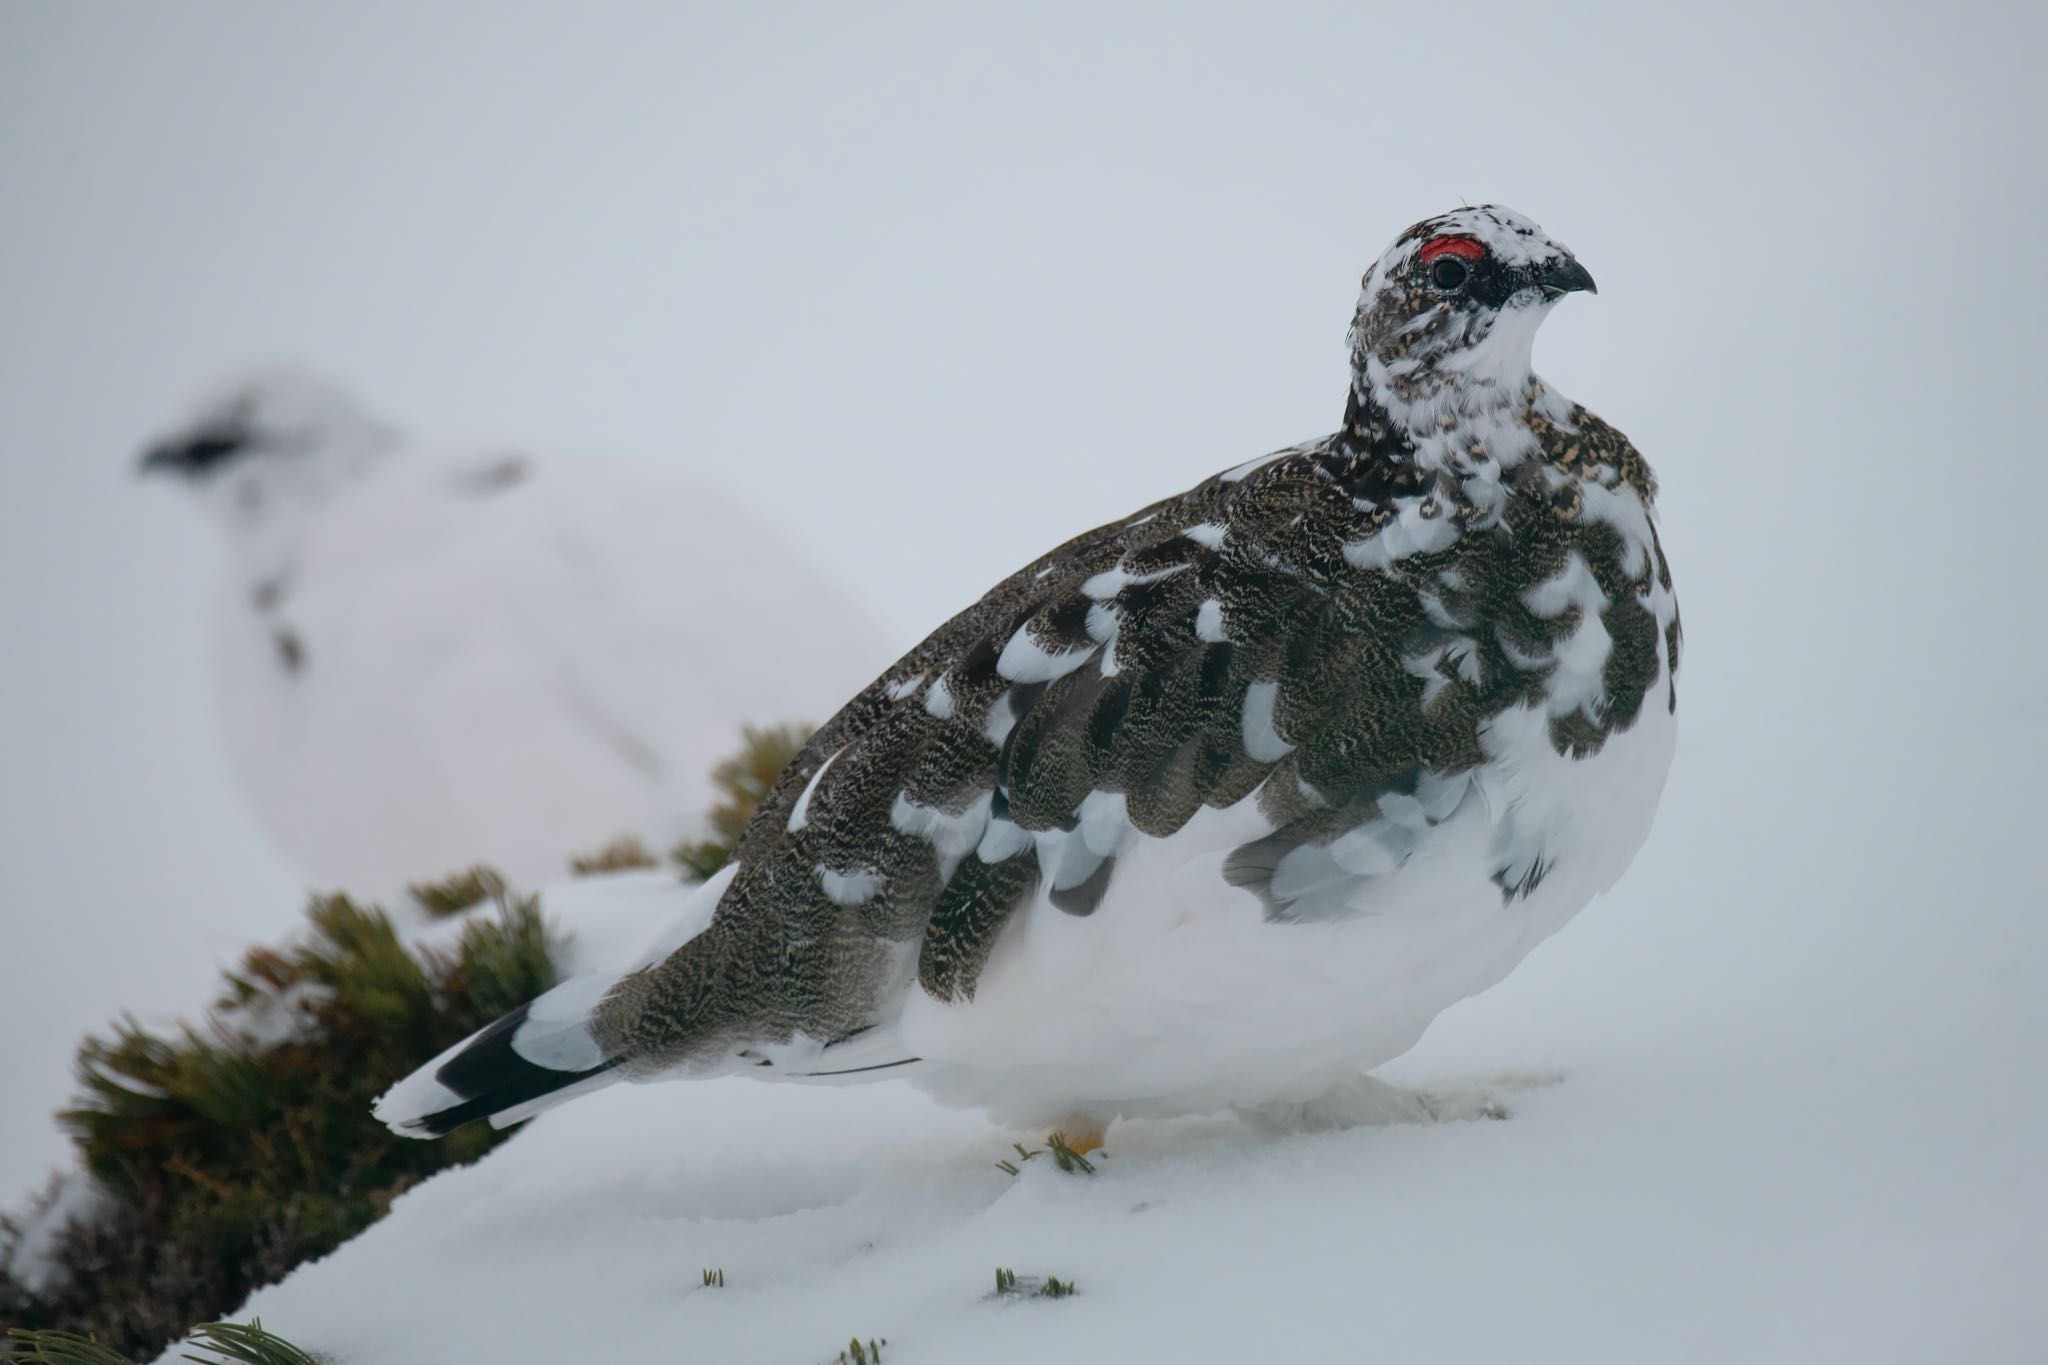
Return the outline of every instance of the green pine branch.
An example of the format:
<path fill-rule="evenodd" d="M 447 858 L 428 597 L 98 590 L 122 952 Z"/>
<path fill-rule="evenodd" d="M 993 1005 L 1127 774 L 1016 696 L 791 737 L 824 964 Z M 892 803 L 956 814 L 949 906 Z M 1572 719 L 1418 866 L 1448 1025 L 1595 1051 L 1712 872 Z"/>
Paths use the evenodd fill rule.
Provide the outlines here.
<path fill-rule="evenodd" d="M 741 751 L 717 765 L 711 775 L 712 786 L 721 794 L 708 816 L 715 838 L 682 844 L 671 851 L 671 857 L 690 877 L 701 882 L 717 872 L 729 860 L 747 824 L 783 772 L 812 735 L 811 727 L 787 723 L 763 727 L 743 727 Z"/>
<path fill-rule="evenodd" d="M 75 1365 L 120 1365 L 128 1354 L 149 1357 L 309 1259 L 324 1255 L 383 1215 L 403 1192 L 443 1168 L 475 1160 L 512 1135 L 477 1124 L 429 1144 L 398 1138 L 369 1117 L 370 1104 L 382 1090 L 452 1044 L 546 990 L 556 979 L 553 952 L 535 902 L 513 896 L 497 872 L 478 866 L 444 881 L 411 888 L 411 897 L 429 918 L 449 918 L 494 901 L 498 912 L 472 914 L 453 949 L 426 952 L 403 941 L 384 912 L 340 896 L 314 897 L 307 909 L 307 933 L 295 947 L 254 949 L 225 974 L 212 1017 L 202 1024 L 152 1028 L 126 1016 L 78 1047 L 79 1097 L 60 1117 L 86 1168 L 105 1190 L 110 1212 L 70 1227 L 57 1249 L 51 1287 L 38 1294 L 0 1274 L 0 1316 L 40 1359 Z M 706 877 L 724 863 L 762 799 L 809 735 L 805 726 L 775 726 L 744 731 L 745 747 L 711 774 L 720 799 L 710 816 L 715 839 L 674 854 L 687 871 Z M 198 1343 L 230 1360 L 297 1361 L 255 1330 L 214 1323 Z M 576 862 L 578 872 L 603 872 L 654 864 L 646 849 L 624 840 Z M 0 1242 L 24 1224 L 0 1216 Z"/>
<path fill-rule="evenodd" d="M 87 1169 L 110 1196 L 111 1213 L 71 1228 L 58 1250 L 54 1287 L 39 1295 L 0 1283 L 8 1318 L 29 1328 L 62 1328 L 111 1351 L 153 1355 L 197 1321 L 211 1321 L 302 1262 L 327 1253 L 380 1217 L 402 1192 L 444 1167 L 474 1160 L 509 1135 L 479 1125 L 432 1144 L 401 1139 L 370 1119 L 368 1108 L 382 1089 L 455 1042 L 552 985 L 555 971 L 543 920 L 533 901 L 503 896 L 498 914 L 473 917 L 452 950 L 422 953 L 403 942 L 384 913 L 335 895 L 312 900 L 305 939 L 290 950 L 257 949 L 227 973 L 212 1021 L 157 1031 L 128 1018 L 80 1044 L 79 1099 L 59 1116 Z M 254 1017 L 287 1015 L 290 1028 L 264 1028 L 271 1046 L 249 1041 L 237 1017 Z M 451 904 L 482 883 L 469 874 L 430 892 Z M 237 1340 L 226 1332 L 208 1345 L 222 1350 Z"/>
<path fill-rule="evenodd" d="M 186 1352 L 182 1359 L 204 1365 L 226 1365 L 233 1361 L 245 1365 L 320 1365 L 320 1359 L 262 1328 L 260 1319 L 244 1324 L 217 1322 L 202 1324 L 189 1333 L 189 1344 L 210 1352 L 202 1356 Z M 133 1358 L 108 1349 L 89 1337 L 65 1331 L 16 1329 L 11 1334 L 17 1347 L 7 1359 L 29 1365 L 137 1365 Z"/>

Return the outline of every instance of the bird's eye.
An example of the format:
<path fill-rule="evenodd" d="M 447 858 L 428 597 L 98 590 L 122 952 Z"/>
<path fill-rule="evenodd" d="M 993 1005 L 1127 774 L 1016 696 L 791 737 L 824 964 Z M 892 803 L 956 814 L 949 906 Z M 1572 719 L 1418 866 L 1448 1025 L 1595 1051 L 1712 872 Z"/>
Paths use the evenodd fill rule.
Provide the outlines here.
<path fill-rule="evenodd" d="M 1432 281 L 1440 290 L 1453 291 L 1462 286 L 1468 277 L 1469 269 L 1463 261 L 1453 256 L 1443 256 L 1435 262 L 1430 272 Z"/>

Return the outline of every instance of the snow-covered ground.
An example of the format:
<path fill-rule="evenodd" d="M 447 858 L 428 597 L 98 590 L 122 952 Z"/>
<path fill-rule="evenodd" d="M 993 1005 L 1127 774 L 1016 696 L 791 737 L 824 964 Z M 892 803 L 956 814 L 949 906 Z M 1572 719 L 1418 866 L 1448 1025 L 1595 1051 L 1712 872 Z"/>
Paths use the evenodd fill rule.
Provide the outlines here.
<path fill-rule="evenodd" d="M 1116 1128 L 1097 1177 L 995 1170 L 1013 1136 L 903 1091 L 690 1085 L 609 1091 L 547 1116 L 489 1160 L 405 1195 L 386 1223 L 247 1306 L 345 1365 L 643 1357 L 819 1363 L 859 1333 L 905 1362 L 1161 1359 L 2000 1362 L 2048 1356 L 2047 1261 L 2048 884 L 2038 847 L 2044 765 L 2040 421 L 2048 186 L 2035 174 L 2047 18 L 2028 6 L 1612 8 L 1019 8 L 1001 18 L 875 6 L 727 10 L 588 5 L 282 7 L 226 1 L 205 7 L 0 7 L 0 692 L 8 701 L 0 758 L 0 1200 L 41 1181 L 74 1037 L 122 1008 L 189 1008 L 210 988 L 209 962 L 296 918 L 295 885 L 229 795 L 206 727 L 201 600 L 209 542 L 187 508 L 128 486 L 124 457 L 159 415 L 221 366 L 282 351 L 330 365 L 436 432 L 502 432 L 681 458 L 777 513 L 892 623 L 915 633 L 1054 540 L 1337 421 L 1351 282 L 1402 225 L 1470 196 L 1516 205 L 1574 247 L 1603 290 L 1561 308 L 1537 344 L 1538 369 L 1631 434 L 1655 464 L 1686 629 L 1679 760 L 1651 843 L 1623 883 L 1494 992 L 1449 1014 L 1398 1071 L 1425 1086 L 1557 1073 L 1501 1122 L 1273 1138 L 1223 1118 Z M 996 1266 L 1079 1281 L 1071 1300 L 985 1303 Z"/>
<path fill-rule="evenodd" d="M 2048 1249 L 2048 1185 L 2040 1176 L 2043 930 L 1964 866 L 1943 869 L 1942 886 L 1914 887 L 1912 868 L 1872 859 L 1831 894 L 1809 883 L 1759 889 L 1739 861 L 1697 867 L 1666 839 L 1631 882 L 1494 992 L 1453 1013 L 1394 1074 L 1426 1089 L 1493 1089 L 1511 1108 L 1509 1120 L 1276 1136 L 1230 1117 L 1116 1126 L 1094 1176 L 1063 1174 L 1041 1157 L 1013 1178 L 995 1166 L 1017 1134 L 935 1107 L 901 1083 L 835 1090 L 729 1081 L 611 1089 L 547 1115 L 478 1166 L 442 1175 L 397 1201 L 389 1220 L 245 1306 L 279 1331 L 358 1365 L 680 1358 L 817 1365 L 856 1335 L 888 1338 L 889 1365 L 1121 1360 L 1781 1362 L 2038 1362 L 2048 1341 L 2039 1277 Z M 996 1267 L 1076 1281 L 1070 1300 L 990 1300 Z M 1670 817 L 1752 836 L 1680 790 Z"/>

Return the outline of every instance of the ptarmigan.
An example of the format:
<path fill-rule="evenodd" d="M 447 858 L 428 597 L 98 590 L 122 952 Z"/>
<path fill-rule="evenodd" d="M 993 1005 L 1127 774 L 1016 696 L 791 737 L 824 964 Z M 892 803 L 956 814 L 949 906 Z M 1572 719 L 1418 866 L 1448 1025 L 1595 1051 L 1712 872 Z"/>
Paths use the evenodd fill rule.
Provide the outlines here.
<path fill-rule="evenodd" d="M 225 532 L 230 562 L 217 614 L 216 678 L 221 723 L 235 773 L 270 832 L 316 884 L 381 896 L 483 860 L 524 886 L 564 874 L 566 860 L 630 834 L 653 841 L 692 833 L 711 798 L 710 769 L 739 746 L 742 723 L 823 718 L 892 654 L 883 635 L 772 526 L 672 468 L 510 447 L 444 449 L 410 442 L 330 381 L 276 369 L 227 385 L 143 455 L 143 470 L 177 477 Z"/>
<path fill-rule="evenodd" d="M 1366 274 L 1350 337 L 1354 374 L 1341 431 L 1246 463 L 1049 551 L 944 625 L 841 710 L 786 770 L 726 869 L 683 906 L 673 933 L 625 974 L 573 978 L 438 1058 L 384 1096 L 378 1114 L 401 1133 L 433 1136 L 482 1116 L 503 1124 L 611 1080 L 740 1073 L 765 1078 L 907 1077 L 946 1101 L 1097 1136 L 1107 1119 L 1239 1108 L 1326 1122 L 1402 1114 L 1403 1097 L 1364 1074 L 1412 1046 L 1440 1010 L 1493 984 L 1622 872 L 1647 834 L 1673 751 L 1679 615 L 1652 517 L 1654 480 L 1623 435 L 1531 374 L 1533 336 L 1555 301 L 1594 282 L 1566 249 L 1508 209 L 1478 206 L 1417 223 Z"/>

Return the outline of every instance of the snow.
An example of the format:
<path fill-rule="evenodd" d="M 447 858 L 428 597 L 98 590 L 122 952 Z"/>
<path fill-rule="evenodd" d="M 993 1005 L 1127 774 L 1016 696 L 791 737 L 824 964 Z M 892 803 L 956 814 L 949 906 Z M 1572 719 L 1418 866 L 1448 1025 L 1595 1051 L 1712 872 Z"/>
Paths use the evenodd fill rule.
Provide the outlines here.
<path fill-rule="evenodd" d="M 424 431 L 514 431 L 570 446 L 715 457 L 736 495 L 780 509 L 823 566 L 910 634 L 1072 533 L 1338 420 L 1351 280 L 1404 224 L 1469 196 L 1510 202 L 1571 243 L 1604 292 L 1559 304 L 1536 345 L 1538 371 L 1630 434 L 1653 460 L 1687 630 L 1678 762 L 1648 847 L 1621 883 L 1493 991 L 1445 1016 L 1396 1073 L 1435 1088 L 1559 1072 L 1497 1121 L 1278 1137 L 1225 1117 L 1114 1128 L 1097 1178 L 995 1171 L 1013 1136 L 896 1085 L 615 1087 L 548 1114 L 490 1159 L 405 1195 L 384 1224 L 246 1306 L 344 1365 L 572 1357 L 827 1362 L 852 1334 L 889 1337 L 889 1363 L 1117 1358 L 1998 1363 L 2042 1357 L 2048 945 L 2038 833 L 2043 765 L 2039 428 L 2013 400 L 2039 387 L 2048 256 L 2025 243 L 2048 188 L 2023 173 L 2045 115 L 2039 7 L 1589 9 L 1549 25 L 1468 3 L 1441 40 L 1418 14 L 1409 49 L 1369 7 L 1165 14 L 1034 6 L 934 23 L 908 9 L 520 11 L 489 25 L 458 7 L 0 7 L 0 177 L 18 207 L 0 263 L 0 961 L 0 1200 L 43 1179 L 75 1038 L 125 1008 L 156 1018 L 209 997 L 215 964 L 298 921 L 299 890 L 228 789 L 204 696 L 206 527 L 127 475 L 135 441 L 221 365 L 282 350 L 336 368 Z M 1079 1280 L 1074 1299 L 988 1302 L 995 1266 Z"/>
<path fill-rule="evenodd" d="M 1494 991 L 1452 1012 L 1390 1076 L 1433 1093 L 1494 1095 L 1509 1119 L 1280 1135 L 1230 1116 L 1114 1126 L 1096 1176 L 1067 1176 L 1036 1159 L 1014 1179 L 994 1167 L 1025 1134 L 936 1106 L 900 1082 L 827 1089 L 736 1080 L 616 1087 L 545 1115 L 484 1163 L 432 1179 L 356 1242 L 254 1297 L 243 1310 L 344 1362 L 549 1361 L 604 1343 L 608 1354 L 824 1362 L 852 1335 L 887 1337 L 890 1364 L 1158 1358 L 1744 1362 L 2037 1361 L 2048 1319 L 2037 1285 L 2048 1199 L 2039 1171 L 2045 933 L 2035 909 L 1999 893 L 2000 866 L 1958 839 L 1960 816 L 1930 815 L 1909 786 L 1843 797 L 1854 815 L 1897 826 L 1918 810 L 1930 854 L 1836 866 L 1799 828 L 1774 828 L 1722 799 L 1742 766 L 1701 743 L 1684 751 L 1662 827 L 1632 875 Z M 631 952 L 668 895 L 658 875 L 584 881 L 548 899 L 571 924 L 578 971 Z M 1078 1281 L 1069 1300 L 989 1301 L 996 1266 Z M 1720 839 L 1746 856 L 1703 863 L 1695 841 Z M 702 1288 L 703 1268 L 724 1269 L 725 1289 Z"/>
<path fill-rule="evenodd" d="M 1923 1005 L 1876 1016 L 1854 1007 L 1917 962 L 1912 997 L 1928 1002 L 1984 983 L 1968 942 L 1938 954 L 1886 917 L 1844 943 L 1836 974 L 1817 983 L 1799 958 L 1756 953 L 1782 932 L 1739 911 L 1717 930 L 1692 901 L 1651 914 L 1659 882 L 1599 906 L 1500 988 L 1452 1015 L 1397 1074 L 1429 1090 L 1493 1093 L 1510 1119 L 1276 1135 L 1230 1116 L 1115 1126 L 1093 1178 L 1031 1160 L 1014 1179 L 995 1168 L 1019 1134 L 935 1106 L 901 1083 L 829 1089 L 734 1080 L 613 1088 L 546 1115 L 485 1162 L 432 1179 L 359 1240 L 252 1299 L 243 1310 L 344 1362 L 539 1361 L 584 1357 L 602 1340 L 606 1356 L 826 1362 L 850 1335 L 887 1337 L 889 1363 L 1097 1360 L 2015 1361 L 2037 1359 L 2048 1316 L 2035 1285 L 2048 1195 L 2030 1175 L 2047 1110 L 2027 1063 L 2040 1038 L 1982 1030 L 2039 1005 L 2010 996 L 1962 1005 L 1937 1022 Z M 1062 1301 L 989 1301 L 996 1266 L 1077 1281 L 1080 1295 Z M 703 1288 L 703 1268 L 723 1268 L 726 1288 Z M 1829 928 L 1854 917 L 1822 905 Z"/>
<path fill-rule="evenodd" d="M 18 1214 L 18 1228 L 0 1248 L 0 1273 L 34 1294 L 51 1287 L 59 1271 L 54 1257 L 64 1234 L 73 1224 L 93 1221 L 110 1204 L 106 1194 L 97 1181 L 79 1170 L 70 1170 L 56 1176 L 39 1198 L 32 1212 Z"/>
<path fill-rule="evenodd" d="M 253 1050 L 263 1050 L 305 1037 L 316 1027 L 313 1014 L 331 994 L 329 988 L 313 982 L 297 982 L 278 992 L 260 991 L 245 1003 L 211 1011 L 210 1016 L 221 1035 Z"/>

